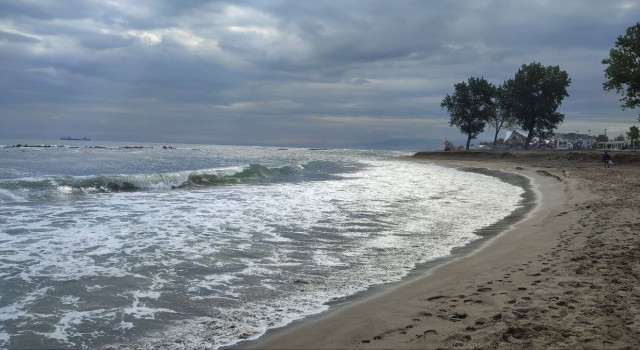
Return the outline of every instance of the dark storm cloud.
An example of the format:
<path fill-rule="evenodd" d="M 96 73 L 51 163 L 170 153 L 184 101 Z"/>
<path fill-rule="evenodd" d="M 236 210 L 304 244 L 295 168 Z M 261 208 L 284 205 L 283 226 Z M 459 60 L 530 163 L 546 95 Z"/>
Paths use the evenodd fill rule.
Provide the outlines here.
<path fill-rule="evenodd" d="M 473 76 L 483 76 L 496 84 L 512 77 L 520 65 L 536 61 L 566 69 L 573 81 L 561 110 L 567 115 L 562 129 L 628 128 L 637 118 L 633 111 L 620 112 L 617 95 L 602 91 L 602 61 L 620 34 L 640 18 L 639 1 L 509 1 L 505 0 L 443 1 L 241 1 L 171 0 L 53 1 L 10 0 L 0 3 L 0 103 L 0 137 L 59 137 L 58 133 L 88 135 L 98 138 L 233 143 L 337 145 L 402 138 L 423 138 L 437 143 L 442 137 L 459 138 L 458 130 L 448 127 L 448 117 L 440 107 L 441 98 L 452 90 L 453 84 Z"/>

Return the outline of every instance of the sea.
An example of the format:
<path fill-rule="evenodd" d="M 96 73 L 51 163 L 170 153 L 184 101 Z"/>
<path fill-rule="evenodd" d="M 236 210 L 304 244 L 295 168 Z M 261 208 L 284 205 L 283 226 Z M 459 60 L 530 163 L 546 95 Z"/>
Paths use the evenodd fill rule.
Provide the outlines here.
<path fill-rule="evenodd" d="M 69 141 L 18 144 L 0 140 L 0 348 L 219 348 L 258 338 L 267 331 L 324 311 L 372 289 L 395 284 L 431 262 L 449 258 L 456 250 L 482 240 L 484 232 L 527 205 L 528 181 L 508 181 L 495 174 L 407 159 L 410 153 L 373 150 L 324 149 Z"/>

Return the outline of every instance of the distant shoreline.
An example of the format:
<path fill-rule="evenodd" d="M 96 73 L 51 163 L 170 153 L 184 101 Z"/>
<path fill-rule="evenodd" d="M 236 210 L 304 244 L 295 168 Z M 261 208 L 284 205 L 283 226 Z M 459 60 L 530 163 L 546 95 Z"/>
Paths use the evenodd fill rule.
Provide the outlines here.
<path fill-rule="evenodd" d="M 585 163 L 593 162 L 597 163 L 601 162 L 602 155 L 606 150 L 508 150 L 504 151 L 498 150 L 494 151 L 476 150 L 469 151 L 425 151 L 417 152 L 410 157 L 417 159 L 445 160 L 449 161 L 466 160 L 509 162 L 514 163 L 532 161 L 567 161 Z M 640 163 L 640 151 L 636 150 L 607 150 L 612 156 L 615 163 Z"/>

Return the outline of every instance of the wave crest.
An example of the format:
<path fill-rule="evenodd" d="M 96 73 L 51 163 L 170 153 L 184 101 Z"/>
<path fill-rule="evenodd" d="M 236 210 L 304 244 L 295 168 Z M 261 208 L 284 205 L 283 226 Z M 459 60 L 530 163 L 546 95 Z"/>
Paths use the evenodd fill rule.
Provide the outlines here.
<path fill-rule="evenodd" d="M 24 191 L 61 189 L 62 188 L 85 192 L 128 192 L 146 190 L 156 190 L 186 188 L 193 186 L 214 186 L 244 184 L 261 184 L 287 182 L 328 180 L 337 178 L 336 174 L 350 170 L 336 163 L 320 161 L 314 161 L 305 164 L 294 166 L 271 167 L 255 164 L 234 168 L 210 169 L 164 173 L 112 175 L 82 176 L 84 177 L 62 176 L 41 178 L 6 180 L 0 181 L 0 189 L 8 191 Z"/>

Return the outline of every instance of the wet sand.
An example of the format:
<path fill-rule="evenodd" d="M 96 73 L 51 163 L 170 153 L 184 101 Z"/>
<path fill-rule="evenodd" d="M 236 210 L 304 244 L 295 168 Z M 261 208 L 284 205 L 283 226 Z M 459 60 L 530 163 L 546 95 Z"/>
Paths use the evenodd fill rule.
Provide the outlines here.
<path fill-rule="evenodd" d="M 538 197 L 538 206 L 522 220 L 488 241 L 473 253 L 430 270 L 424 274 L 365 298 L 278 331 L 271 332 L 256 342 L 240 344 L 240 348 L 337 348 L 386 349 L 421 348 L 428 349 L 473 348 L 492 349 L 533 348 L 569 348 L 602 349 L 637 348 L 640 337 L 640 155 L 636 152 L 613 152 L 614 167 L 607 168 L 600 162 L 601 152 L 449 152 L 427 153 L 413 157 L 415 161 L 438 162 L 514 172 L 531 178 Z"/>

